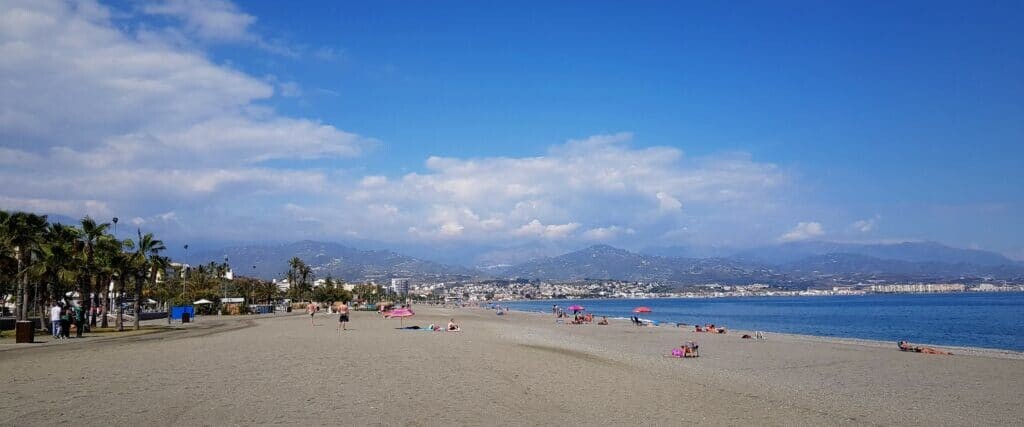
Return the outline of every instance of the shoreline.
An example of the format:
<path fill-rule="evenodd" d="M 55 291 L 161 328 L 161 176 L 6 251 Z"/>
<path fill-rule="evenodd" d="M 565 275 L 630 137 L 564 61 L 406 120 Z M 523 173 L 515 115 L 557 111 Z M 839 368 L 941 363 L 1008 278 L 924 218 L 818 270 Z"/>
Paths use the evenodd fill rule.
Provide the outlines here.
<path fill-rule="evenodd" d="M 896 349 L 896 342 L 852 337 L 845 337 L 777 332 L 769 330 L 761 330 L 761 332 L 775 336 L 781 336 L 808 342 L 855 345 L 878 348 Z M 936 347 L 953 352 L 956 355 L 964 355 L 1002 359 L 1019 360 L 1024 360 L 1024 351 L 1019 351 L 1008 349 L 949 345 L 915 341 L 911 344 Z M 509 307 L 510 311 L 542 317 L 553 315 L 543 312 L 517 309 Z M 728 328 L 729 332 L 726 336 L 749 334 L 753 336 L 756 331 L 751 330 Z M 660 326 L 645 326 L 650 327 L 670 329 L 687 329 L 692 332 L 694 324 L 686 327 L 678 327 L 673 324 Z M 629 318 L 609 316 L 609 321 L 629 321 Z M 492 309 L 477 307 L 466 307 L 470 309 L 488 311 Z"/>

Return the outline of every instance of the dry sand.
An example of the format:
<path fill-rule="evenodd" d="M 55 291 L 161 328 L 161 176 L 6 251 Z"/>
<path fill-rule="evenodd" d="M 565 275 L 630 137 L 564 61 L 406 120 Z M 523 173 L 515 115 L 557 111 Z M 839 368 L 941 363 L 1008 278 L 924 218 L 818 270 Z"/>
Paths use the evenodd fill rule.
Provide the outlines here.
<path fill-rule="evenodd" d="M 206 317 L 187 329 L 127 338 L 0 348 L 0 424 L 35 425 L 73 422 L 86 425 L 221 425 L 298 423 L 320 425 L 532 425 L 556 423 L 611 425 L 836 425 L 1024 425 L 1024 362 L 1018 353 L 979 352 L 950 356 L 902 353 L 892 345 L 770 334 L 767 341 L 740 340 L 739 334 L 713 335 L 695 333 L 688 328 L 634 326 L 619 320 L 608 326 L 555 324 L 549 316 L 514 312 L 501 317 L 485 309 L 420 308 L 405 324 L 443 324 L 453 316 L 465 329 L 458 333 L 396 330 L 399 320 L 384 320 L 372 312 L 354 312 L 350 331 L 339 333 L 335 315 L 318 315 L 315 328 L 305 315 L 235 318 Z M 664 357 L 674 346 L 695 339 L 701 344 L 701 357 L 693 360 Z"/>

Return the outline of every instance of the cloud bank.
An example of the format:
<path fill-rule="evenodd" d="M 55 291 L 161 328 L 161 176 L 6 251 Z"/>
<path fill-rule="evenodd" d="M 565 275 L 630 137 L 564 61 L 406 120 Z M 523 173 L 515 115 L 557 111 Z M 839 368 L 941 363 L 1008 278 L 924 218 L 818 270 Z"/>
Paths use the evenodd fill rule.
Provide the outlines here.
<path fill-rule="evenodd" d="M 419 171 L 395 176 L 385 172 L 356 175 L 342 169 L 282 167 L 276 160 L 347 159 L 363 156 L 378 142 L 315 119 L 282 115 L 272 107 L 277 96 L 295 96 L 299 87 L 291 81 L 278 86 L 213 60 L 199 47 L 204 43 L 264 43 L 252 28 L 256 19 L 229 2 L 170 1 L 145 5 L 135 11 L 114 11 L 95 2 L 11 1 L 0 4 L 0 136 L 0 181 L 0 208 L 31 210 L 65 215 L 128 218 L 135 225 L 182 238 L 245 240 L 315 238 L 434 242 L 613 242 L 625 240 L 673 243 L 702 232 L 707 239 L 759 235 L 768 240 L 780 232 L 763 219 L 779 216 L 791 178 L 773 164 L 760 162 L 741 152 L 691 158 L 678 148 L 661 146 L 645 147 L 630 133 L 601 134 L 553 145 L 537 156 L 468 158 L 437 156 L 426 159 Z M 157 32 L 150 27 L 117 25 L 112 17 L 126 12 L 167 18 L 173 23 Z M 780 238 L 789 241 L 822 235 L 820 223 L 802 223 Z"/>

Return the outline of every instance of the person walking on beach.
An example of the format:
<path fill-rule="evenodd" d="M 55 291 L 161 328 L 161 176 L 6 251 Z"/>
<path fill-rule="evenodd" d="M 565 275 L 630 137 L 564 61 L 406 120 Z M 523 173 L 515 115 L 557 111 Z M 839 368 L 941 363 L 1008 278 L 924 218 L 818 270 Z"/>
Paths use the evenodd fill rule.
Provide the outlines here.
<path fill-rule="evenodd" d="M 85 313 L 83 308 L 78 305 L 74 305 L 72 313 L 72 319 L 76 327 L 76 338 L 82 338 L 84 329 L 85 317 Z"/>
<path fill-rule="evenodd" d="M 312 302 L 311 302 L 306 307 L 307 311 L 310 316 L 310 318 L 311 326 L 315 326 L 314 321 L 314 315 L 317 310 L 317 305 Z"/>
<path fill-rule="evenodd" d="M 61 330 L 61 336 L 66 339 L 70 338 L 71 311 L 71 309 L 69 305 L 66 301 L 61 312 L 60 320 Z"/>
<path fill-rule="evenodd" d="M 59 303 L 55 302 L 50 310 L 50 316 L 52 332 L 54 338 L 58 339 L 62 338 L 61 333 L 61 308 Z"/>
<path fill-rule="evenodd" d="M 346 331 L 345 326 L 348 322 L 348 304 L 346 304 L 344 300 L 338 307 L 338 327 L 339 331 Z"/>
<path fill-rule="evenodd" d="M 346 323 L 349 322 L 349 308 L 343 300 L 337 308 L 337 312 L 339 313 L 339 331 L 347 330 L 346 327 Z"/>

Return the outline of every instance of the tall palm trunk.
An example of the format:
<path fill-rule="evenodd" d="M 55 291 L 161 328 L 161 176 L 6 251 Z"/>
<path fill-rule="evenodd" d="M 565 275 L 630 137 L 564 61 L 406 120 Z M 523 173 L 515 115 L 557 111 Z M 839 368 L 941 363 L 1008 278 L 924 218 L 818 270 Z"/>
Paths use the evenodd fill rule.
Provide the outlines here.
<path fill-rule="evenodd" d="M 25 266 L 28 262 L 25 262 L 25 251 L 19 251 L 17 258 L 17 265 L 19 276 L 16 300 L 16 317 L 18 321 L 27 320 L 27 316 L 28 276 Z"/>
<path fill-rule="evenodd" d="M 134 313 L 133 325 L 135 330 L 140 330 L 140 321 L 141 301 L 145 275 L 141 272 L 136 274 L 135 296 L 133 305 Z"/>
<path fill-rule="evenodd" d="M 104 276 L 104 284 L 101 291 L 102 299 L 102 307 L 100 307 L 100 311 L 101 319 L 100 323 L 102 328 L 108 328 L 108 317 L 107 315 L 110 304 L 109 299 L 109 283 L 110 281 L 108 276 Z"/>
<path fill-rule="evenodd" d="M 117 329 L 119 332 L 124 330 L 123 325 L 123 304 L 122 304 L 125 286 L 125 282 L 123 276 L 119 275 L 117 282 L 118 288 L 119 289 L 118 293 L 117 304 L 118 302 L 117 311 L 117 316 L 115 324 Z"/>

